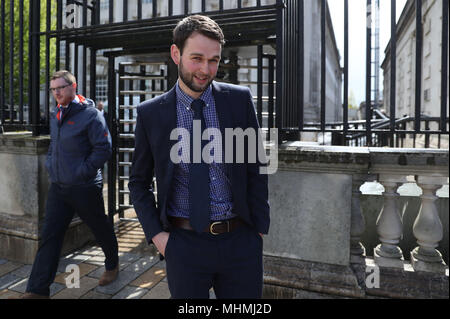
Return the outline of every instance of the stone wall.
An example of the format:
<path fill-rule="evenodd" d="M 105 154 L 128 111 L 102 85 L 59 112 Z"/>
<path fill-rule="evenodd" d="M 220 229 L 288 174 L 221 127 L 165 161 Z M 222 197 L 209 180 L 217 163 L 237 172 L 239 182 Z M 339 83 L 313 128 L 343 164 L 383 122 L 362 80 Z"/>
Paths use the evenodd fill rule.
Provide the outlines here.
<path fill-rule="evenodd" d="M 48 136 L 33 137 L 29 134 L 5 134 L 0 136 L 0 257 L 24 263 L 32 263 L 39 244 L 39 236 L 45 211 L 45 206 L 49 185 L 48 175 L 45 166 L 45 160 L 50 140 Z M 65 254 L 80 247 L 93 239 L 89 229 L 78 218 L 74 218 L 66 234 L 62 254 Z"/>
<path fill-rule="evenodd" d="M 376 228 L 376 220 L 386 200 L 385 196 L 361 195 L 358 188 L 367 181 L 382 180 L 380 176 L 405 176 L 410 175 L 437 176 L 436 182 L 441 184 L 443 177 L 448 180 L 448 150 L 409 150 L 316 146 L 294 142 L 279 146 L 278 171 L 269 177 L 269 199 L 271 207 L 271 226 L 268 235 L 264 239 L 264 297 L 271 298 L 448 298 L 448 266 L 445 274 L 439 273 L 416 271 L 408 260 L 410 251 L 417 246 L 412 230 L 421 202 L 419 197 L 398 196 L 395 200 L 404 217 L 403 234 L 400 244 L 405 260 L 402 268 L 391 268 L 385 265 L 379 265 L 372 257 L 374 247 L 380 243 Z M 442 198 L 437 201 L 444 227 L 444 237 L 438 248 L 444 255 L 444 259 L 448 264 L 448 198 Z M 374 268 L 379 272 L 380 288 L 366 287 L 366 280 Z M 365 245 L 367 258 L 354 255 L 354 237 Z M 363 215 L 366 223 L 361 222 Z"/>

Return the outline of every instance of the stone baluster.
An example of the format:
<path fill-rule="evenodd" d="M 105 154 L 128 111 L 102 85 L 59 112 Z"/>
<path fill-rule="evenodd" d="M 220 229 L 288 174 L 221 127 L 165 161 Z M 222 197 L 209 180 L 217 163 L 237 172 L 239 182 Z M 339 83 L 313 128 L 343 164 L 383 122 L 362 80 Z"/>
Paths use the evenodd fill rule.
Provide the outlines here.
<path fill-rule="evenodd" d="M 406 182 L 406 176 L 381 174 L 380 173 L 378 181 L 384 186 L 385 190 L 383 194 L 384 198 L 384 204 L 379 215 L 376 223 L 376 227 L 380 242 L 381 242 L 374 250 L 374 259 L 376 264 L 382 267 L 399 268 L 403 268 L 404 260 L 402 250 L 398 245 L 402 237 L 403 231 L 403 226 L 402 217 L 398 205 L 398 199 L 399 195 L 396 191 L 398 186 Z"/>
<path fill-rule="evenodd" d="M 352 184 L 352 194 L 351 217 L 351 222 L 350 245 L 350 262 L 353 264 L 365 264 L 365 255 L 366 257 L 365 247 L 360 243 L 361 237 L 365 230 L 365 220 L 361 210 L 360 199 L 361 194 L 360 189 L 361 185 L 365 182 L 367 178 L 367 174 L 354 174 Z"/>
<path fill-rule="evenodd" d="M 411 262 L 415 271 L 424 271 L 445 274 L 446 266 L 441 254 L 436 248 L 443 237 L 443 227 L 439 217 L 436 202 L 437 199 L 436 192 L 441 186 L 447 182 L 447 177 L 435 176 L 419 176 L 415 178 L 418 186 L 422 188 L 423 192 L 421 196 L 421 206 L 413 227 L 413 233 L 419 246 L 414 249 L 411 253 Z"/>

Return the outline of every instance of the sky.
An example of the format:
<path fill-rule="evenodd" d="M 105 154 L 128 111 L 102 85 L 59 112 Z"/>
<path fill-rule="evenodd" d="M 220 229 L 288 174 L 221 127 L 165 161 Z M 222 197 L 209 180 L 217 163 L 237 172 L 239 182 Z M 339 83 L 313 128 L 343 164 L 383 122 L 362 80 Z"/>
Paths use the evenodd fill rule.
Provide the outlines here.
<path fill-rule="evenodd" d="M 366 53 L 366 0 L 349 0 L 349 94 L 353 91 L 357 105 L 361 102 L 365 100 L 365 79 L 366 73 L 365 69 Z M 344 0 L 328 0 L 331 15 L 336 39 L 341 59 L 341 66 L 343 66 L 344 48 Z M 384 52 L 390 38 L 391 0 L 380 0 L 380 65 L 383 61 L 385 56 Z M 397 21 L 401 14 L 407 0 L 396 0 L 396 9 Z M 382 87 L 383 83 L 382 70 L 380 70 L 380 93 L 382 97 Z"/>

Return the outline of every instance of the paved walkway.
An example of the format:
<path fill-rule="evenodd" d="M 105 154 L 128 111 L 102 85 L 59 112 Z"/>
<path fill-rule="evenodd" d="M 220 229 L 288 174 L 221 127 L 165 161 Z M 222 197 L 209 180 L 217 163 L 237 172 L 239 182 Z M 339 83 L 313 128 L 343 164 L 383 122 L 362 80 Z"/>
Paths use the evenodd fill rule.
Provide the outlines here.
<path fill-rule="evenodd" d="M 104 271 L 104 255 L 99 246 L 90 246 L 61 258 L 55 282 L 51 286 L 51 298 L 59 299 L 170 299 L 164 261 L 160 261 L 159 256 L 153 246 L 147 245 L 141 226 L 138 222 L 121 222 L 116 224 L 116 234 L 118 238 L 119 250 L 120 272 L 117 280 L 109 285 L 102 287 L 98 286 L 98 280 Z M 0 299 L 5 299 L 14 296 L 19 296 L 25 292 L 31 269 L 31 265 L 0 259 Z M 80 273 L 80 288 L 67 288 L 66 278 L 74 273 L 65 273 L 67 266 L 73 264 L 78 265 Z"/>

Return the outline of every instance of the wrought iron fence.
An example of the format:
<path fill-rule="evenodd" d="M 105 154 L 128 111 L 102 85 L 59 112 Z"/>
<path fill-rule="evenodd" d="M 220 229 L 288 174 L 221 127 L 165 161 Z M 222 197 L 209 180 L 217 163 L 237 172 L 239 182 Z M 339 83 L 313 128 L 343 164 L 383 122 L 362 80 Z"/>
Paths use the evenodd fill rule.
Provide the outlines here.
<path fill-rule="evenodd" d="M 307 106 L 305 102 L 305 34 L 309 31 L 305 23 L 305 0 L 248 0 L 225 1 L 221 0 L 173 1 L 81 0 L 1 0 L 0 5 L 0 121 L 4 130 L 31 130 L 34 135 L 40 135 L 48 126 L 50 99 L 48 78 L 52 72 L 63 67 L 73 71 L 79 82 L 80 93 L 88 95 L 95 100 L 96 71 L 97 56 L 107 50 L 120 46 L 123 54 L 130 54 L 163 51 L 170 45 L 170 33 L 178 20 L 187 14 L 204 13 L 216 19 L 225 28 L 232 45 L 255 45 L 268 42 L 276 47 L 276 54 L 271 63 L 277 62 L 273 82 L 275 86 L 269 95 L 276 107 L 263 110 L 259 103 L 257 109 L 260 123 L 264 113 L 271 119 L 267 125 L 278 127 L 281 140 L 298 140 L 303 132 L 324 134 L 331 133 L 334 144 L 347 145 L 384 145 L 401 147 L 402 136 L 436 136 L 440 141 L 442 135 L 448 135 L 448 28 L 449 6 L 447 0 L 438 1 L 442 6 L 441 86 L 440 117 L 431 119 L 422 115 L 422 51 L 423 47 L 422 0 L 414 0 L 416 16 L 415 106 L 413 116 L 399 118 L 396 113 L 396 72 L 390 72 L 390 102 L 388 119 L 377 119 L 371 98 L 371 26 L 367 27 L 366 56 L 366 89 L 365 120 L 358 122 L 350 121 L 348 113 L 349 71 L 349 0 L 341 0 L 344 13 L 344 25 L 334 27 L 344 28 L 342 123 L 326 121 L 326 71 L 327 57 L 326 36 L 331 23 L 327 0 L 317 0 L 320 11 L 320 45 L 316 53 L 320 58 L 320 76 L 318 112 L 320 117 L 313 123 L 306 122 L 304 116 Z M 391 70 L 397 70 L 397 47 L 396 0 L 391 0 L 391 31 L 390 50 Z M 147 45 L 142 40 L 143 35 L 150 35 L 151 43 Z M 109 90 L 116 89 L 114 81 L 109 79 Z M 262 101 L 262 93 L 258 88 L 257 100 Z M 107 12 L 107 19 L 102 19 L 102 12 Z M 260 62 L 265 52 L 258 52 Z M 117 92 L 110 92 L 110 98 L 117 96 Z M 263 80 L 258 76 L 259 89 Z M 367 6 L 371 5 L 372 0 L 367 0 Z M 438 123 L 431 126 L 426 123 Z"/>

